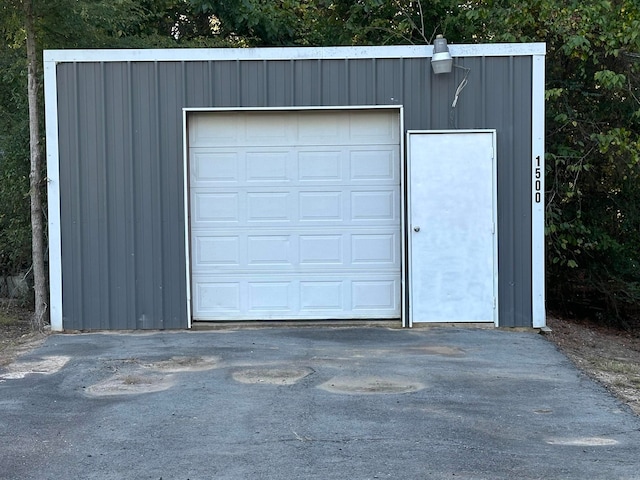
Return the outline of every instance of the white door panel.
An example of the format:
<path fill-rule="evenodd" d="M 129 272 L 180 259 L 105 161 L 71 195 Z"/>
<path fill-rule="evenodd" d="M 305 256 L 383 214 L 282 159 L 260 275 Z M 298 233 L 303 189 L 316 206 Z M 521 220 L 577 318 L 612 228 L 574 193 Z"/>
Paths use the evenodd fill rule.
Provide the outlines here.
<path fill-rule="evenodd" d="M 200 318 L 211 318 L 227 320 L 240 319 L 329 319 L 352 318 L 391 318 L 389 312 L 399 311 L 399 279 L 397 275 L 389 274 L 377 274 L 374 281 L 371 274 L 367 273 L 339 276 L 319 273 L 312 276 L 260 274 L 235 274 L 228 276 L 220 274 L 211 276 L 200 275 L 194 285 L 194 311 L 197 311 Z M 387 312 L 387 316 L 380 316 L 380 311 Z M 350 316 L 345 318 L 344 311 L 350 312 Z"/>
<path fill-rule="evenodd" d="M 411 132 L 408 137 L 409 159 L 409 232 L 410 312 L 413 322 L 495 322 L 497 313 L 497 246 L 495 228 L 496 177 L 494 148 L 495 132 L 462 132 L 444 133 Z"/>
<path fill-rule="evenodd" d="M 192 231 L 192 272 L 206 274 L 211 268 L 217 271 L 234 270 L 242 274 L 266 270 L 274 273 L 322 271 L 329 268 L 336 274 L 348 275 L 350 271 L 395 270 L 400 269 L 400 238 L 396 228 L 380 228 L 373 231 L 358 230 L 346 233 L 331 233 L 319 228 L 314 231 L 307 229 L 303 232 L 268 229 L 239 233 L 229 230 L 217 231 L 213 232 L 209 229 Z"/>
<path fill-rule="evenodd" d="M 323 185 L 328 183 L 332 185 L 394 185 L 399 183 L 399 150 L 396 144 L 388 145 L 307 146 L 285 147 L 239 147 L 233 150 L 228 147 L 191 147 L 190 152 L 191 158 L 190 181 L 202 186 L 234 187 L 265 184 L 271 186 L 285 186 L 292 183 L 306 185 Z"/>
<path fill-rule="evenodd" d="M 397 112 L 362 110 L 351 111 L 266 112 L 218 112 L 209 114 L 203 113 L 192 116 L 195 120 L 189 124 L 189 140 L 190 148 L 202 147 L 249 146 L 256 146 L 260 147 L 290 145 L 302 146 L 309 145 L 315 146 L 356 145 L 379 145 L 400 144 L 399 119 Z"/>
<path fill-rule="evenodd" d="M 399 206 L 400 196 L 399 187 L 356 187 L 346 188 L 291 187 L 287 188 L 279 187 L 236 190 L 193 186 L 191 190 L 191 218 L 192 228 L 196 228 L 217 225 L 241 223 L 245 226 L 287 226 L 293 224 L 302 223 L 307 226 L 325 226 L 330 224 L 338 226 L 368 226 L 372 227 L 398 225 L 400 220 Z"/>

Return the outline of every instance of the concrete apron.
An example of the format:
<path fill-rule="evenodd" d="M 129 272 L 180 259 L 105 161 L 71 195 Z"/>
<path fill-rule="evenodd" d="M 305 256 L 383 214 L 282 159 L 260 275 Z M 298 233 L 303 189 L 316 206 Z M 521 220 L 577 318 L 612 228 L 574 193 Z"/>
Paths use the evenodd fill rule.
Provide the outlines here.
<path fill-rule="evenodd" d="M 0 426 L 6 440 L 0 448 L 0 478 L 170 479 L 429 478 L 494 479 L 498 478 L 635 479 L 640 451 L 640 420 L 601 387 L 577 371 L 555 347 L 538 334 L 491 329 L 439 328 L 409 330 L 382 327 L 350 328 L 326 327 L 233 329 L 207 332 L 53 335 L 41 347 L 0 371 Z"/>

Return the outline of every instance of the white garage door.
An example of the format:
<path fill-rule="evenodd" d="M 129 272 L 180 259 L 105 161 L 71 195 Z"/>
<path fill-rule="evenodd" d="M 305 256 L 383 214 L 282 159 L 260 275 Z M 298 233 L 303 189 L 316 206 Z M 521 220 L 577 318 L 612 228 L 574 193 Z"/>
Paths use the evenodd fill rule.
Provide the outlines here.
<path fill-rule="evenodd" d="M 192 113 L 188 119 L 189 153 L 192 314 L 194 320 L 326 319 L 398 318 L 400 314 L 400 148 L 399 115 L 397 110 L 222 112 Z"/>

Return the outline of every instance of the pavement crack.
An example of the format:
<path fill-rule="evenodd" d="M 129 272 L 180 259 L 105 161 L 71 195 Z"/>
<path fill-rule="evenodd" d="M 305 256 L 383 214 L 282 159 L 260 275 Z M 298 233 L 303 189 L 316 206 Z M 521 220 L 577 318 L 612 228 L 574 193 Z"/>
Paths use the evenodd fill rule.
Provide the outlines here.
<path fill-rule="evenodd" d="M 298 435 L 292 428 L 291 431 L 294 435 L 296 439 L 297 440 L 303 442 L 309 442 L 314 440 L 310 437 L 304 436 L 305 437 Z"/>

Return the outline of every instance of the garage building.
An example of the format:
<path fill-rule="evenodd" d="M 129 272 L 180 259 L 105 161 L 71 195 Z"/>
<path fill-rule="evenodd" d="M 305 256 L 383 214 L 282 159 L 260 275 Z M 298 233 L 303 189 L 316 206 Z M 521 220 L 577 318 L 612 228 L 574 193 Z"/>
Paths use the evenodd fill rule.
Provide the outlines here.
<path fill-rule="evenodd" d="M 432 69 L 433 46 L 140 50 L 53 50 L 44 53 L 49 217 L 51 317 L 53 330 L 148 329 L 188 328 L 201 322 L 286 320 L 300 321 L 392 319 L 407 327 L 420 322 L 487 322 L 502 327 L 544 327 L 544 44 L 499 44 L 491 45 L 449 45 L 455 68 L 437 75 Z"/>

